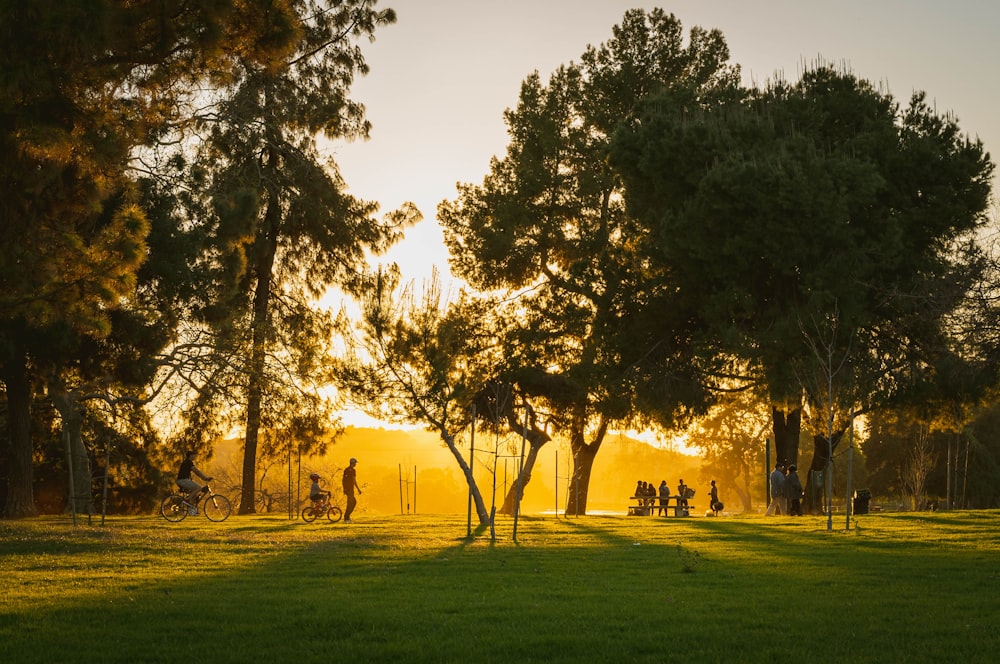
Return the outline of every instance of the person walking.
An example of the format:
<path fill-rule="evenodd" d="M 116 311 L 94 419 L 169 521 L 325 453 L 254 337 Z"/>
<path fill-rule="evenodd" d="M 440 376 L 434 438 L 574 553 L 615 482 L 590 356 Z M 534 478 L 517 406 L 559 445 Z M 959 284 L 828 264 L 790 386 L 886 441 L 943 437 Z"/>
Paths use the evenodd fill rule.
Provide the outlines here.
<path fill-rule="evenodd" d="M 711 486 L 709 494 L 710 502 L 710 508 L 714 516 L 718 516 L 723 508 L 723 504 L 719 501 L 718 492 L 718 488 L 715 480 L 711 480 Z"/>
<path fill-rule="evenodd" d="M 349 466 L 343 471 L 343 487 L 344 493 L 347 499 L 346 509 L 344 513 L 344 519 L 345 523 L 353 523 L 351 516 L 357 504 L 357 499 L 355 492 L 359 495 L 362 493 L 357 481 L 356 468 L 358 460 L 352 457 L 349 462 Z"/>
<path fill-rule="evenodd" d="M 766 516 L 771 516 L 775 514 L 787 515 L 788 511 L 787 503 L 785 497 L 785 482 L 784 465 L 778 462 L 770 475 L 770 500 L 765 513 Z"/>
<path fill-rule="evenodd" d="M 789 515 L 797 515 L 802 516 L 801 501 L 803 494 L 803 488 L 797 473 L 797 467 L 793 464 L 788 467 L 788 474 L 785 478 L 784 487 L 785 496 L 789 504 Z"/>

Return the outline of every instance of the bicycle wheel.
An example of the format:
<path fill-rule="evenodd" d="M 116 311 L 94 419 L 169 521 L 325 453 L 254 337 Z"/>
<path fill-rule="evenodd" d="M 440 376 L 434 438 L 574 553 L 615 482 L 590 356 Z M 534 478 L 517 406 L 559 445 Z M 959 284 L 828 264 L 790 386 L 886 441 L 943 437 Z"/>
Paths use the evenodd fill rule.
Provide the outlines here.
<path fill-rule="evenodd" d="M 225 520 L 230 515 L 231 509 L 230 501 L 224 496 L 215 494 L 205 498 L 202 505 L 202 509 L 206 517 L 211 521 L 218 522 Z"/>
<path fill-rule="evenodd" d="M 182 496 L 176 494 L 172 494 L 163 499 L 160 506 L 160 514 L 167 520 L 171 522 L 178 522 L 183 520 L 188 514 L 188 508 L 185 504 Z"/>
<path fill-rule="evenodd" d="M 307 506 L 302 509 L 301 513 L 301 517 L 305 522 L 310 523 L 315 520 L 317 516 L 316 512 L 312 506 Z"/>
<path fill-rule="evenodd" d="M 336 506 L 331 506 L 327 512 L 328 519 L 332 522 L 337 522 L 341 520 L 342 516 L 342 511 L 340 507 Z"/>

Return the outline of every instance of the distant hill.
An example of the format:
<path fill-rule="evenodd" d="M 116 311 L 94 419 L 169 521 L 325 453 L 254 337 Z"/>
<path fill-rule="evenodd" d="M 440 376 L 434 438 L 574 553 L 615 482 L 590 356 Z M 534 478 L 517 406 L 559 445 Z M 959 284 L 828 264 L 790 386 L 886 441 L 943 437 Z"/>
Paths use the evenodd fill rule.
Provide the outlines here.
<path fill-rule="evenodd" d="M 426 431 L 349 427 L 323 458 L 302 459 L 302 492 L 308 489 L 308 472 L 320 472 L 325 484 L 339 485 L 341 471 L 351 457 L 359 458 L 358 477 L 364 492 L 359 503 L 359 511 L 376 514 L 423 513 L 465 513 L 467 509 L 467 488 L 455 457 L 435 434 Z M 662 479 L 674 488 L 682 477 L 701 494 L 707 493 L 707 487 L 699 487 L 701 462 L 699 458 L 655 447 L 623 435 L 609 435 L 596 457 L 587 508 L 591 511 L 608 511 L 624 514 L 628 497 L 639 479 L 659 484 Z M 567 487 L 572 467 L 569 445 L 550 442 L 541 450 L 522 504 L 525 514 L 556 510 L 556 486 L 560 511 L 565 507 Z M 496 505 L 500 505 L 507 489 L 516 479 L 520 452 L 519 440 L 500 440 L 501 454 L 494 456 L 495 437 L 477 435 L 473 471 L 488 509 L 493 500 L 494 476 L 488 471 L 496 464 Z M 235 474 L 242 457 L 238 440 L 217 445 L 212 466 Z M 282 492 L 287 488 L 288 467 L 286 462 L 268 469 L 266 479 Z M 466 439 L 461 450 L 468 463 L 469 445 Z M 293 459 L 293 483 L 298 471 L 297 465 Z"/>

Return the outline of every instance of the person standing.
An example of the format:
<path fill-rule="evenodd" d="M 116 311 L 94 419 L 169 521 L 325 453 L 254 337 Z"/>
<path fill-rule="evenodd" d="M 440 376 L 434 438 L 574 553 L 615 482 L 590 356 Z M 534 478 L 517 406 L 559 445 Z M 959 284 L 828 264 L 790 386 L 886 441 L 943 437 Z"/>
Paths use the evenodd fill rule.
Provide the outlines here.
<path fill-rule="evenodd" d="M 670 496 L 670 489 L 666 480 L 662 480 L 658 488 L 659 498 L 659 502 L 658 515 L 666 517 L 668 508 Z"/>
<path fill-rule="evenodd" d="M 803 488 L 797 474 L 797 468 L 794 464 L 789 466 L 788 470 L 788 474 L 785 478 L 784 487 L 785 497 L 788 501 L 789 505 L 789 515 L 803 515 L 801 507 L 801 499 L 803 495 Z"/>
<path fill-rule="evenodd" d="M 778 462 L 770 476 L 770 502 L 767 507 L 765 515 L 770 516 L 776 514 L 787 515 L 788 511 L 784 488 L 785 482 L 784 465 Z"/>
<path fill-rule="evenodd" d="M 710 508 L 716 517 L 722 509 L 722 505 L 719 500 L 718 493 L 718 489 L 715 480 L 711 480 L 711 486 L 709 494 L 710 502 Z"/>
<path fill-rule="evenodd" d="M 356 467 L 358 460 L 352 457 L 349 462 L 349 466 L 343 471 L 343 487 L 344 493 L 347 499 L 346 509 L 344 515 L 344 519 L 345 523 L 353 523 L 351 516 L 357 504 L 357 499 L 355 492 L 359 495 L 362 493 L 357 482 Z"/>
<path fill-rule="evenodd" d="M 198 513 L 197 508 L 197 504 L 201 493 L 208 488 L 200 485 L 191 478 L 192 474 L 196 475 L 205 482 L 210 482 L 212 478 L 208 477 L 197 468 L 194 464 L 195 453 L 192 451 L 187 451 L 179 467 L 176 483 L 182 490 L 186 492 L 186 501 L 189 505 L 189 514 L 195 517 Z"/>

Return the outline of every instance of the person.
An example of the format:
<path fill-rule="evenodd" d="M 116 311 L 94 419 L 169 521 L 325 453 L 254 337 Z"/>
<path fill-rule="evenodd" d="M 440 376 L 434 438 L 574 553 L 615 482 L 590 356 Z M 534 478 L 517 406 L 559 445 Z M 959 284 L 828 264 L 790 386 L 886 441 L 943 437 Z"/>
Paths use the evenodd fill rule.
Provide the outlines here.
<path fill-rule="evenodd" d="M 715 480 L 711 480 L 711 486 L 709 494 L 710 498 L 710 507 L 714 515 L 717 516 L 722 509 L 722 504 L 719 500 L 718 493 L 718 489 Z"/>
<path fill-rule="evenodd" d="M 648 515 L 653 515 L 653 508 L 656 503 L 657 489 L 653 481 L 646 483 L 646 495 L 649 498 L 645 501 L 647 508 Z"/>
<path fill-rule="evenodd" d="M 784 489 L 785 497 L 789 503 L 788 515 L 803 515 L 801 507 L 801 499 L 803 495 L 803 488 L 797 474 L 797 468 L 795 464 L 788 466 L 788 474 L 784 479 Z"/>
<path fill-rule="evenodd" d="M 658 515 L 662 516 L 666 516 L 670 495 L 670 490 L 666 480 L 662 480 L 658 490 L 659 494 L 659 502 Z"/>
<path fill-rule="evenodd" d="M 677 505 L 680 507 L 688 507 L 688 493 L 689 489 L 687 485 L 685 484 L 683 479 L 680 478 L 677 492 L 678 496 L 678 500 Z"/>
<path fill-rule="evenodd" d="M 362 493 L 357 481 L 356 468 L 358 460 L 352 457 L 349 462 L 349 466 L 343 471 L 343 487 L 344 493 L 347 498 L 346 509 L 344 513 L 344 519 L 345 523 L 353 523 L 351 516 L 357 504 L 357 499 L 355 492 L 359 495 Z"/>
<path fill-rule="evenodd" d="M 788 509 L 784 489 L 785 482 L 784 465 L 780 462 L 776 464 L 770 476 L 770 502 L 767 507 L 765 515 L 770 516 L 776 514 L 787 515 Z"/>
<path fill-rule="evenodd" d="M 317 473 L 313 473 L 309 476 L 312 483 L 310 489 L 310 499 L 315 505 L 329 500 L 330 492 L 322 490 L 319 483 L 321 476 Z"/>
<path fill-rule="evenodd" d="M 207 476 L 194 465 L 195 452 L 188 450 L 185 454 L 184 458 L 180 465 L 175 483 L 187 494 L 185 499 L 189 506 L 189 514 L 195 516 L 198 514 L 197 505 L 201 493 L 207 490 L 207 486 L 202 486 L 191 479 L 192 473 L 205 482 L 209 482 L 213 479 Z"/>

